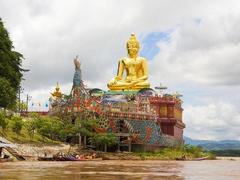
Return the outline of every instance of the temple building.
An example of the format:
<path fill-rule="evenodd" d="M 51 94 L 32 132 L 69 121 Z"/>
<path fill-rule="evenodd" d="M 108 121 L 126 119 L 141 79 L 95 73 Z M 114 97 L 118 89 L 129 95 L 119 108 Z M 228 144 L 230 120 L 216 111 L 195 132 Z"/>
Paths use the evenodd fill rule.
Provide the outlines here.
<path fill-rule="evenodd" d="M 110 90 L 106 91 L 96 88 L 90 89 L 86 89 L 82 78 L 80 62 L 78 58 L 74 59 L 75 70 L 72 89 L 69 95 L 64 97 L 57 89 L 52 94 L 52 105 L 50 110 L 50 114 L 63 113 L 72 115 L 72 117 L 79 115 L 94 114 L 94 117 L 99 117 L 98 127 L 95 128 L 96 132 L 103 133 L 114 133 L 118 138 L 118 144 L 114 149 L 133 151 L 149 151 L 158 149 L 164 147 L 178 146 L 184 143 L 183 138 L 183 131 L 185 125 L 182 119 L 182 101 L 179 96 L 168 94 L 160 94 L 153 90 L 148 80 L 148 67 L 146 59 L 137 55 L 140 48 L 140 44 L 137 40 L 136 36 L 132 34 L 126 45 L 128 54 L 128 57 L 119 58 L 117 75 L 106 84 Z"/>

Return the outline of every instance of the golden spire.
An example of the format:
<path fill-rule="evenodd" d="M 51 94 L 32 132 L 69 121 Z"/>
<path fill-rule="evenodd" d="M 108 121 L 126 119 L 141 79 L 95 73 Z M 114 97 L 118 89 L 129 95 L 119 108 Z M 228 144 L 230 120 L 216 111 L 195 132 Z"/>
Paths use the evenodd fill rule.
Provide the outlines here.
<path fill-rule="evenodd" d="M 61 98 L 63 95 L 61 91 L 60 92 L 60 87 L 58 81 L 54 92 L 50 94 L 55 98 Z"/>
<path fill-rule="evenodd" d="M 134 33 L 132 33 L 128 41 L 127 42 L 127 47 L 129 47 L 129 45 L 133 45 L 137 47 L 138 49 L 140 45 L 139 46 L 139 42 L 136 37 Z"/>
<path fill-rule="evenodd" d="M 55 89 L 57 90 L 55 91 L 59 91 L 60 89 L 59 83 L 57 81 L 57 85 Z"/>

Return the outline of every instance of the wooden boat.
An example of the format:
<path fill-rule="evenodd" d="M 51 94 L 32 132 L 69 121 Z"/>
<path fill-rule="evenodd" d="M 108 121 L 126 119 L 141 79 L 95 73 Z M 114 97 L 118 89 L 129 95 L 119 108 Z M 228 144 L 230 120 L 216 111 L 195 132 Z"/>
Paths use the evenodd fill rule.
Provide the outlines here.
<path fill-rule="evenodd" d="M 52 157 L 38 157 L 38 161 L 99 161 L 103 159 L 101 158 L 97 158 L 89 159 L 87 158 L 79 159 L 72 155 L 66 155 L 62 156 L 60 155 L 56 155 Z"/>
<path fill-rule="evenodd" d="M 54 161 L 53 157 L 38 157 L 38 161 Z"/>
<path fill-rule="evenodd" d="M 71 156 L 64 156 L 62 157 L 57 157 L 53 159 L 56 161 L 99 161 L 103 159 L 101 158 L 97 158 L 89 159 L 87 158 L 79 159 L 75 157 Z"/>
<path fill-rule="evenodd" d="M 0 158 L 0 163 L 5 162 L 12 162 L 14 160 L 11 158 Z"/>
<path fill-rule="evenodd" d="M 177 158 L 174 160 L 181 161 L 198 161 L 207 160 L 207 157 L 198 158 L 188 159 L 184 158 L 186 157 L 180 157 L 182 158 Z"/>

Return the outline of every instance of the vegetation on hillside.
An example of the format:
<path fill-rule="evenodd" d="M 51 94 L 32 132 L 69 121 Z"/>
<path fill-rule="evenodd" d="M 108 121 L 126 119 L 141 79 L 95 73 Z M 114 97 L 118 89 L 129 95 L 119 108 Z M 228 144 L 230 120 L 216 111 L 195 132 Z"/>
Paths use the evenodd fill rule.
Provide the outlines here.
<path fill-rule="evenodd" d="M 84 147 L 86 147 L 87 136 L 92 145 L 96 146 L 97 149 L 106 151 L 107 147 L 117 144 L 117 140 L 116 136 L 112 134 L 99 133 L 95 132 L 95 129 L 98 125 L 96 119 L 84 119 L 82 120 L 78 118 L 76 119 L 75 123 L 66 120 L 62 120 L 57 117 L 41 116 L 37 114 L 33 113 L 27 118 L 23 118 L 16 116 L 11 115 L 7 115 L 4 111 L 0 111 L 0 135 L 5 137 L 11 141 L 22 143 L 36 142 L 69 142 L 73 137 L 82 136 L 84 137 Z"/>
<path fill-rule="evenodd" d="M 21 143 L 57 143 L 66 142 L 73 137 L 77 137 L 80 135 L 88 138 L 89 142 L 99 150 L 107 152 L 107 148 L 116 145 L 118 138 L 114 134 L 108 133 L 99 133 L 95 132 L 95 127 L 97 127 L 97 121 L 92 119 L 86 120 L 81 120 L 77 118 L 74 124 L 68 121 L 63 121 L 56 117 L 40 116 L 36 114 L 31 114 L 29 118 L 23 118 L 11 115 L 6 115 L 4 111 L 0 112 L 0 135 L 5 137 L 11 141 Z M 200 147 L 193 146 L 189 145 L 184 145 L 186 146 L 175 148 L 164 148 L 160 150 L 152 152 L 144 152 L 134 153 L 131 155 L 144 160 L 152 159 L 161 160 L 188 160 L 196 158 L 201 158 L 214 159 L 215 157 L 212 153 L 205 151 Z"/>
<path fill-rule="evenodd" d="M 233 157 L 240 157 L 240 149 L 225 149 L 223 150 L 213 150 L 210 152 L 216 155 L 216 156 L 220 156 Z"/>
<path fill-rule="evenodd" d="M 13 142 L 22 143 L 40 143 L 44 142 L 49 143 L 56 143 L 57 141 L 58 140 L 48 138 L 48 136 L 47 136 L 41 132 L 41 124 L 42 120 L 39 116 L 39 118 L 35 118 L 34 116 L 26 119 L 27 118 L 23 118 L 16 116 L 10 115 L 6 115 L 4 111 L 0 111 L 0 136 L 2 136 Z"/>

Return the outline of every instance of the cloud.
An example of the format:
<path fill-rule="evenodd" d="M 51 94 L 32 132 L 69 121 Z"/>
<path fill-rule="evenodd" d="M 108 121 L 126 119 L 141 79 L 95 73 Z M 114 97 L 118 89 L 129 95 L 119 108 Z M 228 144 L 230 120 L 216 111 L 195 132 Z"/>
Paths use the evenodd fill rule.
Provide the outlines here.
<path fill-rule="evenodd" d="M 240 125 L 240 112 L 237 107 L 237 106 L 224 102 L 217 101 L 219 102 L 211 102 L 207 104 L 200 106 L 192 106 L 190 105 L 185 108 L 184 115 L 185 123 L 188 125 L 185 131 L 185 135 L 197 139 L 220 140 L 227 139 L 233 139 L 240 140 L 240 133 L 238 129 Z"/>
<path fill-rule="evenodd" d="M 237 17 L 227 16 L 223 18 L 219 17 L 214 19 L 203 19 L 199 24 L 192 21 L 178 27 L 170 34 L 170 42 L 159 42 L 158 46 L 162 50 L 153 60 L 150 64 L 151 69 L 153 69 L 155 77 L 167 78 L 175 83 L 182 83 L 187 82 L 196 83 L 204 85 L 240 85 L 240 66 L 239 62 L 240 50 L 240 37 L 236 31 L 240 26 L 236 24 L 240 21 L 240 16 Z M 175 77 L 181 74 L 181 78 L 177 78 Z"/>

